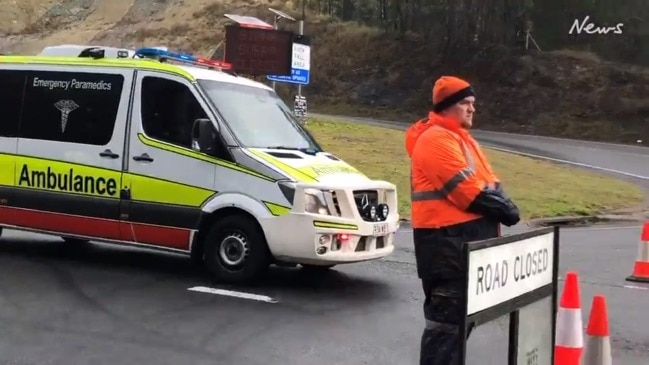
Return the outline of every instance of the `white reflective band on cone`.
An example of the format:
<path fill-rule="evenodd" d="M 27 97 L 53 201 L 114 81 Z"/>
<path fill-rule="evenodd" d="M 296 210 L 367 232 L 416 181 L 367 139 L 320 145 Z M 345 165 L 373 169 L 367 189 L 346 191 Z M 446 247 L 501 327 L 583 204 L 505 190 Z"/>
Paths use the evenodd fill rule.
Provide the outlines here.
<path fill-rule="evenodd" d="M 610 340 L 609 336 L 602 337 L 588 336 L 587 344 L 584 350 L 583 361 L 583 365 L 612 365 L 612 356 Z"/>
<path fill-rule="evenodd" d="M 556 334 L 556 345 L 558 346 L 570 348 L 583 348 L 583 325 L 581 311 L 580 309 L 573 309 L 559 308 L 557 313 Z"/>

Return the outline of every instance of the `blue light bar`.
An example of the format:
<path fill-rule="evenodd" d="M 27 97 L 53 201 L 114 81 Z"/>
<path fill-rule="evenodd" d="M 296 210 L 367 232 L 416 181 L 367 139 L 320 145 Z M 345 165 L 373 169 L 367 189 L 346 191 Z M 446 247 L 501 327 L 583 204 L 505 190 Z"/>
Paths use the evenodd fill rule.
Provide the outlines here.
<path fill-rule="evenodd" d="M 194 56 L 189 54 L 182 54 L 168 51 L 163 49 L 155 48 L 141 48 L 136 50 L 134 56 L 153 57 L 163 58 L 191 64 L 212 67 L 217 67 L 223 69 L 231 69 L 232 66 L 228 63 Z"/>

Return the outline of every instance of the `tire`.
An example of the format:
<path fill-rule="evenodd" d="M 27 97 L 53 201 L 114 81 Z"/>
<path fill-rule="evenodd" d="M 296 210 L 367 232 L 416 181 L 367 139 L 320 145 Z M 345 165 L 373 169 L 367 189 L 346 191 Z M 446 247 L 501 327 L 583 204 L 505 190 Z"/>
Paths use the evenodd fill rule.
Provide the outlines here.
<path fill-rule="evenodd" d="M 301 264 L 302 268 L 302 270 L 304 270 L 310 273 L 325 273 L 330 271 L 335 265 L 317 265 Z"/>
<path fill-rule="evenodd" d="M 3 229 L 4 228 L 0 227 L 0 238 L 2 235 Z"/>
<path fill-rule="evenodd" d="M 62 237 L 62 238 L 66 244 L 75 245 L 79 245 L 86 244 L 90 242 L 89 240 L 80 239 L 71 237 Z"/>
<path fill-rule="evenodd" d="M 263 232 L 254 220 L 246 216 L 238 214 L 217 220 L 210 228 L 205 238 L 203 259 L 206 269 L 219 281 L 229 283 L 245 283 L 250 282 L 259 277 L 268 269 L 271 262 L 271 256 Z"/>

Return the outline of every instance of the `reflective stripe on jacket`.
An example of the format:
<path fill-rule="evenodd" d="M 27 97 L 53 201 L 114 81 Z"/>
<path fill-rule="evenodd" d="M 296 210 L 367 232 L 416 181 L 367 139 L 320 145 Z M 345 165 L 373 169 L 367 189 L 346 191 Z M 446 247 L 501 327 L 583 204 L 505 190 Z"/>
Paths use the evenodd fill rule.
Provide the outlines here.
<path fill-rule="evenodd" d="M 411 176 L 412 224 L 413 228 L 438 228 L 465 222 L 482 217 L 466 210 L 483 188 L 488 185 L 493 187 L 498 181 L 478 144 L 465 129 L 460 128 L 455 122 L 431 112 L 428 121 L 419 121 L 409 128 L 406 135 L 406 148 L 411 158 Z"/>

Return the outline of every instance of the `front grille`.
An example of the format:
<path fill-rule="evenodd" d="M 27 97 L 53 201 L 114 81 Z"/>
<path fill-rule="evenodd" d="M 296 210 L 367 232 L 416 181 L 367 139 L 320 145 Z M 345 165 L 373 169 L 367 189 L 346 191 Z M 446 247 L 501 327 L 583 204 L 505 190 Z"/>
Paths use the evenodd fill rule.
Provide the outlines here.
<path fill-rule="evenodd" d="M 332 199 L 335 209 L 335 214 L 332 214 L 336 216 L 340 216 L 342 215 L 339 203 L 337 196 L 337 194 L 335 191 L 331 191 L 331 195 Z"/>
<path fill-rule="evenodd" d="M 385 242 L 387 238 L 384 236 L 380 236 L 376 238 L 376 248 L 379 249 L 383 249 L 385 246 L 386 242 Z"/>
<path fill-rule="evenodd" d="M 355 252 L 362 252 L 367 250 L 367 246 L 366 248 L 367 242 L 367 238 L 366 236 L 362 236 L 359 241 L 355 249 Z"/>
<path fill-rule="evenodd" d="M 375 205 L 379 204 L 379 193 L 375 190 L 353 190 L 354 200 L 357 208 L 361 216 L 364 221 L 372 221 L 372 219 L 363 215 L 363 208 L 367 205 Z"/>

